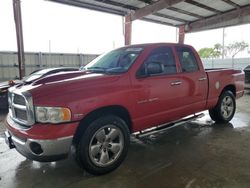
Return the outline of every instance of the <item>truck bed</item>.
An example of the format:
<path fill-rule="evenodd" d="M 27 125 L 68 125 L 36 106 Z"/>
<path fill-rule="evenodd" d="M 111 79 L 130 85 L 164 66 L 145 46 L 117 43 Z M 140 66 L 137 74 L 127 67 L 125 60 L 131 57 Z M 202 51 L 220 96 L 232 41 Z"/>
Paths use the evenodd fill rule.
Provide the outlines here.
<path fill-rule="evenodd" d="M 220 68 L 217 68 L 213 69 L 205 69 L 206 75 L 207 73 L 208 83 L 208 103 L 208 107 L 210 107 L 214 106 L 215 101 L 217 101 L 218 97 L 222 91 L 226 86 L 228 87 L 232 87 L 232 90 L 235 90 L 234 94 L 236 98 L 238 98 L 242 96 L 244 92 L 244 79 L 245 75 L 243 71 L 239 70 Z"/>

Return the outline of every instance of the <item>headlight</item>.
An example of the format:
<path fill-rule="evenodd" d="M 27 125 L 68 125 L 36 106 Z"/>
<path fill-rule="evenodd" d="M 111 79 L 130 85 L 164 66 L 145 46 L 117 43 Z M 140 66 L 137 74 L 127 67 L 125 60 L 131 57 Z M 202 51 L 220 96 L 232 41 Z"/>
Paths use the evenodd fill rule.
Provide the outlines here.
<path fill-rule="evenodd" d="M 69 122 L 71 119 L 71 113 L 69 109 L 68 108 L 58 107 L 35 107 L 36 120 L 37 122 L 46 123 L 54 123 Z"/>

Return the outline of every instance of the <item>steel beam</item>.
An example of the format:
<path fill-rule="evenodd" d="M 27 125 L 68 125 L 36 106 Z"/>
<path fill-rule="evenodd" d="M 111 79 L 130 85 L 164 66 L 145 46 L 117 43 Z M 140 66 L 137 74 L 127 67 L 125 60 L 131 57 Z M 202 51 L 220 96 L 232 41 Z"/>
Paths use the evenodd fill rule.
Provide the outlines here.
<path fill-rule="evenodd" d="M 185 0 L 185 2 L 191 4 L 200 8 L 202 8 L 215 13 L 219 14 L 222 12 L 218 10 L 211 7 L 205 5 L 196 1 L 192 0 Z"/>
<path fill-rule="evenodd" d="M 113 6 L 117 6 L 123 8 L 130 9 L 128 10 L 136 11 L 140 9 L 140 8 L 130 5 L 129 5 L 119 2 L 109 0 L 105 0 L 105 4 L 111 5 Z M 160 17 L 169 19 L 180 22 L 185 23 L 188 21 L 186 20 L 175 17 L 159 13 L 154 13 L 151 15 L 154 15 Z M 103 0 L 94 0 L 98 2 L 104 3 Z M 142 17 L 141 19 L 143 19 Z"/>
<path fill-rule="evenodd" d="M 92 10 L 99 11 L 112 14 L 119 15 L 123 16 L 127 14 L 127 12 L 119 10 L 117 10 L 113 8 L 102 7 L 100 6 L 85 2 L 83 2 L 79 0 L 47 0 L 49 1 L 58 3 L 67 5 L 71 5 L 72 6 L 84 8 Z"/>
<path fill-rule="evenodd" d="M 185 32 L 195 32 L 205 30 L 213 29 L 231 26 L 237 25 L 250 23 L 250 5 L 246 5 L 248 6 L 241 7 L 240 9 L 236 9 L 232 11 L 227 11 L 229 12 L 224 13 L 204 19 L 193 22 L 185 26 Z"/>
<path fill-rule="evenodd" d="M 173 24 L 165 21 L 161 21 L 155 20 L 148 18 L 141 18 L 141 20 L 150 22 L 158 24 L 159 24 L 170 26 L 175 27 L 177 26 Z"/>
<path fill-rule="evenodd" d="M 169 7 L 168 9 L 176 12 L 188 15 L 194 17 L 201 19 L 202 19 L 205 17 L 191 12 L 190 12 L 180 9 L 173 7 Z"/>
<path fill-rule="evenodd" d="M 188 21 L 188 20 L 183 19 L 171 16 L 159 13 L 155 13 L 152 15 L 158 16 L 164 18 L 170 19 L 171 20 L 180 22 L 185 23 L 189 22 Z"/>
<path fill-rule="evenodd" d="M 228 4 L 229 4 L 235 8 L 238 8 L 236 9 L 241 8 L 239 7 L 241 6 L 236 3 L 230 0 L 221 0 L 224 2 Z"/>
<path fill-rule="evenodd" d="M 14 18 L 16 30 L 17 45 L 18 51 L 18 60 L 19 74 L 19 78 L 22 79 L 25 75 L 25 56 L 24 51 L 23 36 L 22 25 L 21 8 L 20 0 L 13 0 L 13 4 Z"/>
<path fill-rule="evenodd" d="M 200 18 L 201 19 L 205 17 L 202 16 L 197 14 L 187 11 L 174 7 L 167 7 L 169 8 L 165 8 L 179 13 L 180 13 L 188 15 L 193 17 Z M 151 2 L 150 0 L 149 1 L 145 0 L 147 1 L 143 0 L 138 0 L 138 1 L 148 4 L 152 3 Z"/>
<path fill-rule="evenodd" d="M 143 17 L 157 12 L 162 9 L 170 7 L 176 4 L 185 1 L 183 0 L 160 0 L 158 1 L 146 6 L 131 13 L 130 16 L 131 21 L 143 18 Z"/>

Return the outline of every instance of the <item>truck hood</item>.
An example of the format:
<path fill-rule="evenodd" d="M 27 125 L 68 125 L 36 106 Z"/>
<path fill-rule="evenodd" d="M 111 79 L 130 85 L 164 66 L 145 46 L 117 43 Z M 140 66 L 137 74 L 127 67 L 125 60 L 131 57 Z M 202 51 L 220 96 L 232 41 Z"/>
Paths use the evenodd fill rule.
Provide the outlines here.
<path fill-rule="evenodd" d="M 108 87 L 118 80 L 120 79 L 121 75 L 110 75 L 101 73 L 97 73 L 83 72 L 80 71 L 78 72 L 61 73 L 54 75 L 48 76 L 40 79 L 27 86 L 23 85 L 23 87 L 27 87 L 29 91 L 32 95 L 35 103 L 44 103 L 44 101 L 50 102 L 55 101 L 61 100 L 66 102 L 70 97 L 72 101 L 72 95 L 79 94 L 86 97 L 93 95 L 93 93 L 100 92 L 104 87 Z"/>
<path fill-rule="evenodd" d="M 65 81 L 69 79 L 76 78 L 80 76 L 86 75 L 87 73 L 82 71 L 79 71 L 75 72 L 59 73 L 55 74 L 46 76 L 34 81 L 34 82 L 31 84 L 35 86 L 36 85 L 45 84 L 61 81 Z"/>

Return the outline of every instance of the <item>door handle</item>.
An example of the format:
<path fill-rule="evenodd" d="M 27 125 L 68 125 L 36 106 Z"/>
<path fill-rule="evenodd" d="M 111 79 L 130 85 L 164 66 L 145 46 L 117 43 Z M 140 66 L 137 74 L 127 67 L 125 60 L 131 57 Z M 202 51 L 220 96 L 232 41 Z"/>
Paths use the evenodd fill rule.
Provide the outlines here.
<path fill-rule="evenodd" d="M 202 81 L 203 81 L 207 79 L 206 77 L 201 77 L 197 80 Z"/>
<path fill-rule="evenodd" d="M 171 81 L 171 86 L 179 85 L 183 82 L 179 81 L 173 81 L 172 83 Z"/>

